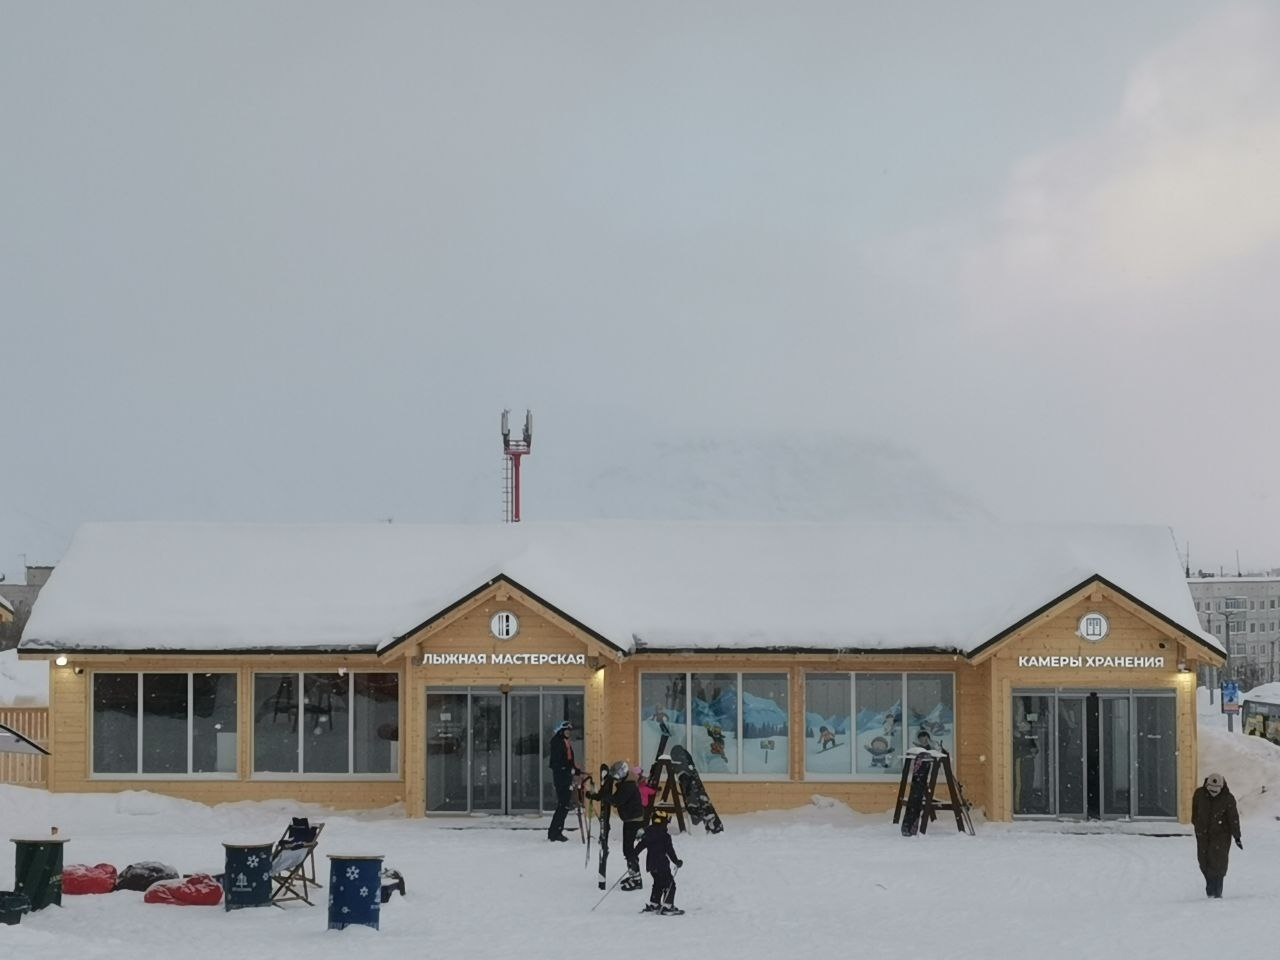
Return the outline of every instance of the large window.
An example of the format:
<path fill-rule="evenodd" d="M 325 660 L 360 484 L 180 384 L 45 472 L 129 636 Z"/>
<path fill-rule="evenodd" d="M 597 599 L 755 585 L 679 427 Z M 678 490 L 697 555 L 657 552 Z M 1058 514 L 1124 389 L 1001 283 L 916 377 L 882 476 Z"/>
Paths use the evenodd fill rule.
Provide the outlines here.
<path fill-rule="evenodd" d="M 815 673 L 806 675 L 805 730 L 805 769 L 808 776 L 899 776 L 904 752 L 923 728 L 934 743 L 954 752 L 954 680 L 952 674 L 850 673 L 827 674 Z"/>
<path fill-rule="evenodd" d="M 703 776 L 738 775 L 757 777 L 786 776 L 789 771 L 788 675 L 784 674 L 749 673 L 642 673 L 640 687 L 641 764 L 647 766 L 656 756 L 664 725 L 670 735 L 669 746 L 686 746 Z"/>
<path fill-rule="evenodd" d="M 383 777 L 399 773 L 399 675 L 392 673 L 339 673 L 263 673 L 254 675 L 254 774 L 266 774 Z"/>
<path fill-rule="evenodd" d="M 234 776 L 237 770 L 236 675 L 227 673 L 95 673 L 92 678 L 93 740 L 93 774 L 100 775 L 169 777 L 195 775 Z"/>

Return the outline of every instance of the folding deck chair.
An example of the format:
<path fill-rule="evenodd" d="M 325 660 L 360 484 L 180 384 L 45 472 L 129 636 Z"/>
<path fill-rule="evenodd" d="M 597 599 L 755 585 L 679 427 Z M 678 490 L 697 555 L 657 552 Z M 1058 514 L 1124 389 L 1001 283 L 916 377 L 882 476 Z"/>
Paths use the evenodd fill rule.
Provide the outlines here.
<path fill-rule="evenodd" d="M 272 889 L 271 902 L 278 905 L 289 902 L 299 901 L 312 905 L 308 886 L 319 888 L 323 886 L 316 880 L 314 854 L 324 822 L 312 823 L 306 818 L 294 818 L 273 848 L 271 867 Z"/>

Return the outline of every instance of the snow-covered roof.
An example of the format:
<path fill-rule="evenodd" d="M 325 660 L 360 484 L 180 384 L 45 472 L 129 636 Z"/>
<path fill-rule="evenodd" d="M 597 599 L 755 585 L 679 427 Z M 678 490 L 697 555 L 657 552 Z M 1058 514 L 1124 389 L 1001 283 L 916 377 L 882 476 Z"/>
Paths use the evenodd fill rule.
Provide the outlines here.
<path fill-rule="evenodd" d="M 20 649 L 128 650 L 381 649 L 496 577 L 506 576 L 623 651 L 766 648 L 883 650 L 942 649 L 969 652 L 1093 576 L 1104 577 L 1213 650 L 1221 649 L 1215 637 L 1201 630 L 1170 532 L 1160 527 L 1073 525 L 798 523 L 716 524 L 710 523 L 594 522 L 467 525 L 302 525 L 165 523 L 83 525 L 34 606 Z"/>

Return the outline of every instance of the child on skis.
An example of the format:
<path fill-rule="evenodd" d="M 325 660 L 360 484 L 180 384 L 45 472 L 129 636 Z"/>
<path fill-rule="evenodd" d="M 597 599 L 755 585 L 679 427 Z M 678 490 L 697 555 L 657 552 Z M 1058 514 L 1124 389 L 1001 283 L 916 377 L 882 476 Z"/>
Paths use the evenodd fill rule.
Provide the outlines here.
<path fill-rule="evenodd" d="M 643 912 L 667 915 L 683 915 L 684 911 L 674 906 L 676 887 L 669 863 L 674 863 L 678 869 L 684 863 L 676 855 L 668 829 L 669 815 L 665 810 L 654 810 L 649 827 L 645 829 L 639 844 L 635 848 L 637 854 L 647 849 L 646 868 L 651 876 L 651 897 Z"/>

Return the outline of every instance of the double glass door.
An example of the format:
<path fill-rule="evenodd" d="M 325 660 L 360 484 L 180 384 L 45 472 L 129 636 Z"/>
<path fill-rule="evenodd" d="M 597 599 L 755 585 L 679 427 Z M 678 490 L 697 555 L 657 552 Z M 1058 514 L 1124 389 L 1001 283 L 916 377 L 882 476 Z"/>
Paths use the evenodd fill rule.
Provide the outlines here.
<path fill-rule="evenodd" d="M 426 812 L 493 814 L 538 813 L 554 809 L 556 800 L 548 764 L 551 733 L 563 719 L 574 723 L 572 745 L 580 766 L 583 762 L 583 735 L 584 696 L 581 688 L 535 687 L 514 687 L 505 692 L 496 688 L 428 688 L 426 695 L 427 733 L 426 785 Z"/>
<path fill-rule="evenodd" d="M 1012 704 L 1012 799 L 1014 815 L 1080 819 L 1177 818 L 1177 755 L 1176 694 L 1172 691 L 1078 691 L 1056 690 L 1016 692 Z"/>

